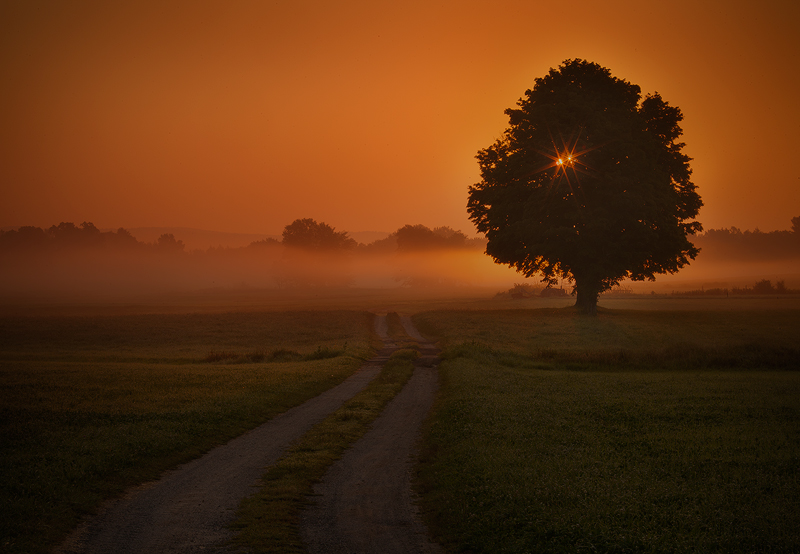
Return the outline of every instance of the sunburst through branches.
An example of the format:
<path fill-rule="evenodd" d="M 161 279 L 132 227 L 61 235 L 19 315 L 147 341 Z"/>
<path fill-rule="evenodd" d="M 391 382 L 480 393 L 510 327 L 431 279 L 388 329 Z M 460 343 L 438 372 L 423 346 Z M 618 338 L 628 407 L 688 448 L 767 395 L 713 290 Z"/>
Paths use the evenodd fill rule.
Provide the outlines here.
<path fill-rule="evenodd" d="M 539 153 L 550 159 L 550 163 L 534 171 L 530 175 L 547 171 L 555 168 L 550 184 L 551 187 L 565 179 L 570 191 L 574 196 L 580 185 L 579 173 L 588 175 L 591 169 L 580 157 L 597 148 L 597 146 L 579 149 L 578 144 L 580 132 L 575 137 L 565 141 L 561 136 L 561 146 L 558 145 L 551 135 L 552 150 L 546 151 L 539 151 Z"/>

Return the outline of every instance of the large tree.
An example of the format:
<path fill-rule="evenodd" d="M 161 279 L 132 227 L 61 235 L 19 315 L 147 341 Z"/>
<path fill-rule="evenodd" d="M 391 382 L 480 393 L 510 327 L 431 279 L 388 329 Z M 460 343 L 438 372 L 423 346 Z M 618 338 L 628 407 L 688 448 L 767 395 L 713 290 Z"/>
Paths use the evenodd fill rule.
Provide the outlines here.
<path fill-rule="evenodd" d="M 575 304 L 587 313 L 595 313 L 599 294 L 625 279 L 654 280 L 656 273 L 676 273 L 700 252 L 687 238 L 703 229 L 699 222 L 693 221 L 703 203 L 690 179 L 689 157 L 682 153 L 681 111 L 665 102 L 658 93 L 642 97 L 640 87 L 612 76 L 608 69 L 583 60 L 568 60 L 535 83 L 518 102 L 518 108 L 506 110 L 510 125 L 500 140 L 477 154 L 482 180 L 470 188 L 467 207 L 470 218 L 488 239 L 486 251 L 496 262 L 509 265 L 528 277 L 540 275 L 544 283 L 555 284 L 560 279 L 569 279 L 577 296 Z"/>

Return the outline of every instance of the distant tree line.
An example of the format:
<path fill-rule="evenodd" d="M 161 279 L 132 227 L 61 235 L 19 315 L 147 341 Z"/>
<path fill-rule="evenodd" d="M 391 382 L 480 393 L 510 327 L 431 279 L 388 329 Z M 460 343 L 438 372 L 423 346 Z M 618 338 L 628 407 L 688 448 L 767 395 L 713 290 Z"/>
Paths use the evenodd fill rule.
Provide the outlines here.
<path fill-rule="evenodd" d="M 389 251 L 409 252 L 442 249 L 482 249 L 485 243 L 483 239 L 471 239 L 461 231 L 455 230 L 447 226 L 437 227 L 432 229 L 420 224 L 415 225 L 405 225 L 385 238 L 366 245 L 362 245 L 363 249 L 374 252 Z"/>
<path fill-rule="evenodd" d="M 125 250 L 146 249 L 173 252 L 182 252 L 185 248 L 184 242 L 176 239 L 173 234 L 162 234 L 155 243 L 144 243 L 139 241 L 124 228 L 120 228 L 116 231 L 100 231 L 92 222 L 84 222 L 78 226 L 70 222 L 63 222 L 47 229 L 31 226 L 24 226 L 14 230 L 0 231 L 0 251 L 29 251 L 53 251 L 67 249 L 96 249 Z"/>
<path fill-rule="evenodd" d="M 735 227 L 709 230 L 702 234 L 695 237 L 694 241 L 702 251 L 701 256 L 717 259 L 746 260 L 768 260 L 794 258 L 800 258 L 800 217 L 795 217 L 791 219 L 792 229 L 762 233 L 759 229 L 743 231 Z"/>
<path fill-rule="evenodd" d="M 752 288 L 746 286 L 744 287 L 720 288 L 698 289 L 687 291 L 674 291 L 672 295 L 689 296 L 719 296 L 742 295 L 766 295 L 797 294 L 799 291 L 787 288 L 784 280 L 779 280 L 773 285 L 771 280 L 763 279 L 756 282 Z"/>
<path fill-rule="evenodd" d="M 386 237 L 367 244 L 359 244 L 345 231 L 338 231 L 328 224 L 304 217 L 286 225 L 280 240 L 269 238 L 253 242 L 249 246 L 241 248 L 217 247 L 206 250 L 210 254 L 241 252 L 253 252 L 282 246 L 312 252 L 355 253 L 366 254 L 416 252 L 443 249 L 465 249 L 484 250 L 485 238 L 470 238 L 463 232 L 446 226 L 430 228 L 420 224 L 403 226 Z M 45 229 L 32 226 L 24 226 L 14 230 L 0 231 L 0 252 L 38 253 L 80 249 L 84 250 L 131 251 L 167 253 L 186 253 L 186 244 L 172 234 L 163 234 L 153 243 L 141 242 L 123 227 L 113 231 L 100 231 L 92 222 L 83 222 L 79 226 L 67 221 Z M 693 238 L 702 250 L 701 256 L 708 259 L 751 260 L 767 260 L 800 258 L 800 217 L 794 217 L 791 230 L 767 232 L 742 230 L 735 227 L 710 230 Z"/>
<path fill-rule="evenodd" d="M 481 239 L 470 239 L 462 232 L 445 226 L 432 228 L 422 225 L 405 225 L 387 237 L 368 244 L 360 244 L 344 231 L 338 231 L 326 223 L 307 218 L 296 220 L 284 228 L 281 240 L 269 238 L 253 242 L 245 248 L 209 248 L 207 252 L 212 254 L 234 251 L 257 251 L 281 246 L 311 252 L 357 252 L 367 254 L 397 252 L 410 252 L 441 249 L 481 249 L 484 243 Z M 67 221 L 46 229 L 30 226 L 24 226 L 14 230 L 0 231 L 0 252 L 51 252 L 76 249 L 91 250 L 153 251 L 179 253 L 186 252 L 185 244 L 170 234 L 162 234 L 155 243 L 140 242 L 130 232 L 123 228 L 113 231 L 100 231 L 92 222 L 84 222 L 77 226 Z"/>
<path fill-rule="evenodd" d="M 284 246 L 314 251 L 351 250 L 355 248 L 357 244 L 355 240 L 348 236 L 348 232 L 338 232 L 332 227 L 324 222 L 319 223 L 312 219 L 306 218 L 296 220 L 285 227 L 282 236 L 282 242 Z"/>

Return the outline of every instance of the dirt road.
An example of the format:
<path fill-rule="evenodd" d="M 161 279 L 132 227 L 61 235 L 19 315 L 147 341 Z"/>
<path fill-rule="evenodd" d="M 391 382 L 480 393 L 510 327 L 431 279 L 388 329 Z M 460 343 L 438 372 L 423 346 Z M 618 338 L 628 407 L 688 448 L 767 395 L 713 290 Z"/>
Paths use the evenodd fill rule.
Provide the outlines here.
<path fill-rule="evenodd" d="M 396 346 L 388 339 L 386 316 L 375 316 L 375 330 L 384 340 L 383 350 L 343 383 L 195 460 L 167 473 L 158 481 L 140 486 L 104 506 L 98 515 L 80 526 L 55 552 L 60 554 L 229 552 L 223 545 L 232 536 L 227 527 L 242 499 L 252 494 L 266 467 L 276 462 L 291 443 L 365 387 L 378 373 Z M 433 552 L 433 546 L 426 543 L 424 530 L 415 517 L 410 492 L 411 457 L 422 420 L 429 411 L 436 385 L 435 350 L 420 337 L 407 317 L 402 321 L 409 335 L 421 341 L 424 355 L 411 380 L 375 423 L 374 428 L 346 456 L 329 475 L 341 472 L 362 478 L 326 478 L 333 488 L 322 491 L 326 515 L 313 516 L 321 525 L 306 524 L 304 529 L 313 552 Z M 318 549 L 320 539 L 345 546 L 346 550 Z M 364 540 L 353 542 L 354 533 Z"/>
<path fill-rule="evenodd" d="M 370 429 L 328 472 L 322 482 L 315 487 L 316 504 L 304 512 L 301 524 L 301 535 L 310 554 L 403 554 L 440 552 L 438 546 L 431 543 L 415 509 L 411 489 L 411 475 L 422 423 L 432 405 L 437 385 L 436 364 L 436 349 L 421 337 L 408 318 L 401 318 L 405 331 L 420 344 L 422 355 L 409 382 L 389 404 Z"/>
<path fill-rule="evenodd" d="M 181 553 L 226 551 L 217 547 L 231 537 L 227 527 L 242 499 L 254 493 L 256 484 L 267 466 L 275 463 L 291 443 L 361 390 L 376 376 L 395 347 L 387 338 L 385 317 L 376 316 L 375 330 L 384 340 L 384 349 L 340 385 L 278 416 L 261 426 L 209 452 L 202 457 L 167 473 L 159 480 L 133 489 L 122 498 L 111 502 L 102 508 L 98 516 L 80 526 L 56 552 L 65 554 L 134 553 Z"/>

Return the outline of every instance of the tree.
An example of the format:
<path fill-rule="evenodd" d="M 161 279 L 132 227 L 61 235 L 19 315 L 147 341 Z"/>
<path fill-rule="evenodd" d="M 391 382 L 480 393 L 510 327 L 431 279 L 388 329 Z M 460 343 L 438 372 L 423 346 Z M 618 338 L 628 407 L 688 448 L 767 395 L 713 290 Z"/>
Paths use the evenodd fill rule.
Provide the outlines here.
<path fill-rule="evenodd" d="M 510 125 L 501 139 L 477 154 L 482 180 L 469 188 L 467 210 L 478 231 L 487 235 L 486 253 L 498 263 L 509 265 L 527 277 L 540 274 L 544 283 L 555 284 L 562 278 L 572 283 L 577 306 L 587 313 L 596 313 L 598 296 L 627 277 L 634 280 L 653 280 L 658 273 L 676 273 L 700 252 L 687 238 L 703 229 L 699 222 L 692 221 L 703 204 L 690 177 L 689 158 L 681 152 L 681 111 L 665 102 L 658 93 L 641 97 L 640 87 L 612 76 L 608 69 L 583 60 L 567 60 L 558 68 L 535 80 L 534 89 L 526 91 L 517 108 L 505 110 Z"/>
<path fill-rule="evenodd" d="M 357 245 L 356 241 L 348 236 L 347 232 L 336 232 L 334 228 L 323 222 L 318 224 L 314 219 L 307 218 L 296 220 L 285 227 L 282 236 L 282 241 L 285 246 L 300 248 L 310 250 L 329 250 L 352 249 Z"/>
<path fill-rule="evenodd" d="M 463 248 L 467 247 L 468 238 L 463 232 L 455 230 L 446 226 L 431 229 L 424 225 L 420 224 L 416 225 L 406 225 L 396 231 L 397 249 L 403 251 L 426 250 L 435 249 L 458 248 Z"/>
<path fill-rule="evenodd" d="M 155 246 L 159 251 L 166 252 L 183 252 L 185 248 L 185 245 L 182 240 L 177 240 L 172 233 L 160 235 Z"/>

